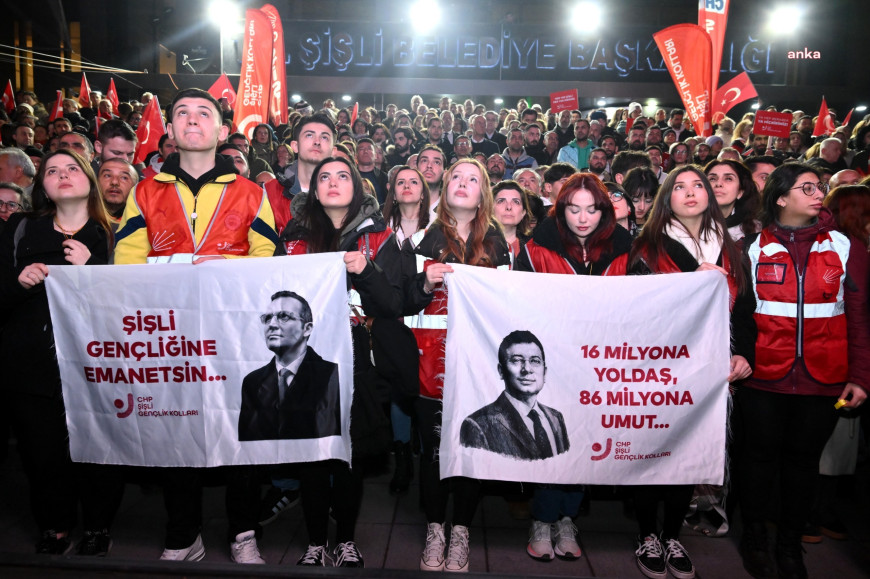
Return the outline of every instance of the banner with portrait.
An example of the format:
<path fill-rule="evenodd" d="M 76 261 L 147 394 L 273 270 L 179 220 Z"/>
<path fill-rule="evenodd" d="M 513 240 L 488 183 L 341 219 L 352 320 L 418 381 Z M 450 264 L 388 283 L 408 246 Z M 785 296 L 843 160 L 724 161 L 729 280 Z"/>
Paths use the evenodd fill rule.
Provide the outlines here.
<path fill-rule="evenodd" d="M 441 477 L 462 476 L 473 478 L 547 483 L 626 484 L 722 484 L 724 470 L 729 363 L 729 296 L 725 277 L 719 272 L 619 277 L 595 277 L 502 271 L 456 265 L 446 281 L 449 291 L 444 398 L 440 453 Z"/>
<path fill-rule="evenodd" d="M 345 267 L 341 253 L 272 258 L 217 260 L 195 265 L 179 264 L 90 266 L 52 266 L 46 279 L 73 461 L 131 465 L 208 467 L 235 464 L 265 464 L 339 459 L 347 461 L 350 455 L 349 418 L 353 387 L 353 366 Z"/>

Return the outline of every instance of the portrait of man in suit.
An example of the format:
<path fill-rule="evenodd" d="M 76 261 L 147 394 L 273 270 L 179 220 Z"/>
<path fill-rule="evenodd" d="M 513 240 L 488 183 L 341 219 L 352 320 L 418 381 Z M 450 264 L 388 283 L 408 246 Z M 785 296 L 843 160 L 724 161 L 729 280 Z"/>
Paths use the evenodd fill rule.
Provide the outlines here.
<path fill-rule="evenodd" d="M 238 433 L 240 441 L 317 438 L 341 435 L 339 376 L 337 364 L 322 359 L 307 343 L 313 329 L 313 316 L 308 302 L 301 296 L 291 291 L 279 291 L 271 296 L 271 302 L 266 313 L 260 315 L 267 347 L 275 355 L 269 363 L 247 375 L 243 380 L 241 409 L 239 419 Z"/>
<path fill-rule="evenodd" d="M 543 345 L 531 331 L 512 331 L 503 339 L 498 350 L 498 372 L 505 385 L 505 389 L 496 400 L 473 413 L 463 421 L 460 431 L 460 443 L 466 447 L 482 449 L 525 460 L 541 460 L 566 452 L 570 446 L 563 416 L 559 411 L 539 403 L 536 398 L 544 387 L 547 367 Z"/>

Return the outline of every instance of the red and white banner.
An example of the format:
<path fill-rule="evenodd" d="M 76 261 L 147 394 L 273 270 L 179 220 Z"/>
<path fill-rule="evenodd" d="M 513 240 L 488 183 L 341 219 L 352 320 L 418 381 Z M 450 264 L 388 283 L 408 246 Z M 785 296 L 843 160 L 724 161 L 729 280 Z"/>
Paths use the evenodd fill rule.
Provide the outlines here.
<path fill-rule="evenodd" d="M 272 50 L 271 73 L 271 82 L 269 94 L 269 118 L 272 124 L 276 126 L 287 123 L 288 119 L 288 110 L 287 87 L 285 69 L 285 53 L 283 28 L 280 15 L 275 7 L 270 4 L 266 4 L 260 9 L 269 19 L 272 29 Z"/>
<path fill-rule="evenodd" d="M 446 367 L 440 454 L 440 477 L 463 476 L 474 478 L 564 484 L 721 484 L 725 470 L 726 414 L 730 349 L 728 288 L 725 277 L 716 271 L 637 277 L 594 277 L 527 273 L 454 265 L 455 273 L 448 274 L 449 310 L 447 324 Z M 553 303 L 573 303 L 582 294 L 582 307 L 552 308 Z M 637 312 L 643 311 L 643 323 L 638 323 Z"/>
<path fill-rule="evenodd" d="M 788 139 L 790 134 L 792 122 L 792 114 L 769 111 L 758 110 L 756 111 L 752 134 L 774 136 Z"/>
<path fill-rule="evenodd" d="M 273 35 L 271 23 L 265 13 L 256 9 L 247 9 L 246 13 L 245 34 L 242 49 L 242 63 L 234 118 L 239 131 L 252 140 L 255 126 L 267 122 L 272 61 L 272 41 Z"/>
<path fill-rule="evenodd" d="M 137 148 L 134 160 L 134 164 L 143 163 L 148 154 L 158 150 L 160 137 L 166 133 L 165 123 L 161 113 L 158 98 L 154 95 L 143 111 L 141 120 L 136 132 L 137 138 Z"/>
<path fill-rule="evenodd" d="M 62 118 L 64 113 L 62 103 L 63 105 L 63 93 L 60 89 L 57 92 L 56 100 L 52 108 L 49 118 L 49 122 L 56 120 L 58 118 Z"/>
<path fill-rule="evenodd" d="M 86 108 L 90 108 L 90 96 L 91 90 L 87 81 L 85 73 L 83 71 L 78 100 L 81 107 Z"/>
<path fill-rule="evenodd" d="M 231 108 L 234 108 L 237 95 L 236 92 L 226 74 L 222 73 L 218 80 L 207 90 L 216 100 L 220 100 L 222 98 L 226 98 L 228 103 Z"/>
<path fill-rule="evenodd" d="M 657 32 L 653 36 L 683 103 L 686 111 L 694 126 L 695 132 L 702 137 L 712 135 L 710 107 L 710 100 L 712 93 L 711 75 L 712 47 L 710 37 L 703 28 L 693 24 L 679 24 Z"/>
<path fill-rule="evenodd" d="M 705 29 L 711 39 L 712 49 L 711 87 L 715 89 L 718 85 L 725 37 L 730 0 L 699 0 L 698 25 Z"/>
<path fill-rule="evenodd" d="M 553 113 L 559 113 L 565 110 L 579 110 L 579 105 L 578 90 L 576 89 L 555 92 L 550 94 L 550 108 Z"/>
<path fill-rule="evenodd" d="M 812 136 L 812 137 L 816 137 L 824 135 L 832 135 L 836 129 L 836 127 L 831 117 L 824 96 L 822 102 Z"/>
<path fill-rule="evenodd" d="M 15 101 L 13 89 L 11 82 L 12 81 L 8 79 L 6 87 L 2 96 L 2 104 L 5 111 L 10 114 L 14 111 L 15 107 Z"/>
<path fill-rule="evenodd" d="M 727 83 L 721 86 L 715 93 L 712 105 L 713 114 L 722 113 L 723 115 L 736 105 L 758 96 L 756 90 L 747 73 L 742 72 Z"/>
<path fill-rule="evenodd" d="M 72 459 L 78 462 L 172 467 L 181 466 L 204 467 L 245 464 L 268 464 L 335 459 L 347 461 L 350 454 L 349 420 L 353 388 L 353 364 L 345 267 L 342 252 L 288 257 L 212 261 L 194 266 L 178 264 L 87 266 L 51 266 L 46 283 L 61 376 Z M 305 322 L 302 301 L 294 297 L 271 298 L 284 290 L 303 299 L 310 309 L 312 322 Z M 278 368 L 289 367 L 293 375 L 280 384 Z M 302 355 L 284 362 L 291 346 Z"/>
<path fill-rule="evenodd" d="M 851 119 L 852 113 L 854 112 L 854 108 L 848 112 L 846 116 L 843 120 L 841 125 L 839 126 L 844 127 L 848 127 L 849 124 Z"/>
<path fill-rule="evenodd" d="M 118 113 L 118 108 L 120 103 L 119 99 L 113 78 L 110 78 L 109 86 L 106 94 L 106 98 L 112 103 L 113 111 L 114 115 Z"/>

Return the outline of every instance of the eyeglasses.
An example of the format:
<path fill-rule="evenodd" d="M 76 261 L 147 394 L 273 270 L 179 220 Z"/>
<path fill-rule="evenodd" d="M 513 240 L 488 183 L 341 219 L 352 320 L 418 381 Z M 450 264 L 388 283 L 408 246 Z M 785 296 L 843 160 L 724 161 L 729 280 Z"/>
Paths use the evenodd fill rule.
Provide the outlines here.
<path fill-rule="evenodd" d="M 1 211 L 4 207 L 8 207 L 11 212 L 16 212 L 23 207 L 19 203 L 11 201 L 5 201 L 0 200 L 0 209 Z"/>
<path fill-rule="evenodd" d="M 272 313 L 266 313 L 259 316 L 260 321 L 265 325 L 270 324 L 274 317 L 280 324 L 285 324 L 291 321 L 302 321 L 293 314 L 283 311 Z"/>
<path fill-rule="evenodd" d="M 611 201 L 619 201 L 623 199 L 624 195 L 620 192 L 613 192 L 609 194 Z"/>
<path fill-rule="evenodd" d="M 792 189 L 799 189 L 807 196 L 811 196 L 815 193 L 816 189 L 824 194 L 827 194 L 829 188 L 828 184 L 820 182 L 816 183 L 807 182 L 800 186 L 791 188 Z"/>

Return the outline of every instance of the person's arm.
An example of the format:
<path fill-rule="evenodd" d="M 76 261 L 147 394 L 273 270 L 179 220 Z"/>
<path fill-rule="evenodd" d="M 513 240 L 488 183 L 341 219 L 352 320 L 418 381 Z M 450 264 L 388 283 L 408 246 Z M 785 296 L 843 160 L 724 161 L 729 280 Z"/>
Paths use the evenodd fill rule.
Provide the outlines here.
<path fill-rule="evenodd" d="M 151 247 L 147 231 L 147 224 L 140 208 L 137 194 L 140 185 L 136 185 L 129 195 L 124 212 L 115 237 L 114 264 L 139 264 L 146 263 Z"/>
<path fill-rule="evenodd" d="M 13 214 L 7 222 L 0 236 L 0 313 L 13 310 L 20 302 L 29 298 L 29 292 L 17 281 L 22 269 L 21 265 L 14 266 L 14 236 L 19 225 L 24 218 L 23 214 Z"/>
<path fill-rule="evenodd" d="M 275 220 L 273 212 L 264 189 L 260 188 L 262 197 L 258 212 L 248 231 L 249 250 L 248 257 L 269 257 L 274 255 L 278 241 L 278 236 L 275 229 Z"/>
<path fill-rule="evenodd" d="M 381 246 L 377 251 L 374 262 L 368 258 L 364 269 L 359 273 L 350 274 L 351 282 L 360 295 L 363 308 L 367 316 L 397 318 L 402 314 L 403 306 L 403 279 L 402 254 L 394 235 L 390 235 L 383 238 Z"/>
<path fill-rule="evenodd" d="M 870 278 L 870 256 L 865 245 L 855 238 L 851 238 L 850 252 L 847 264 L 847 275 L 844 296 L 847 325 L 849 382 L 855 384 L 870 393 L 870 323 L 870 292 L 868 292 L 868 278 Z"/>

